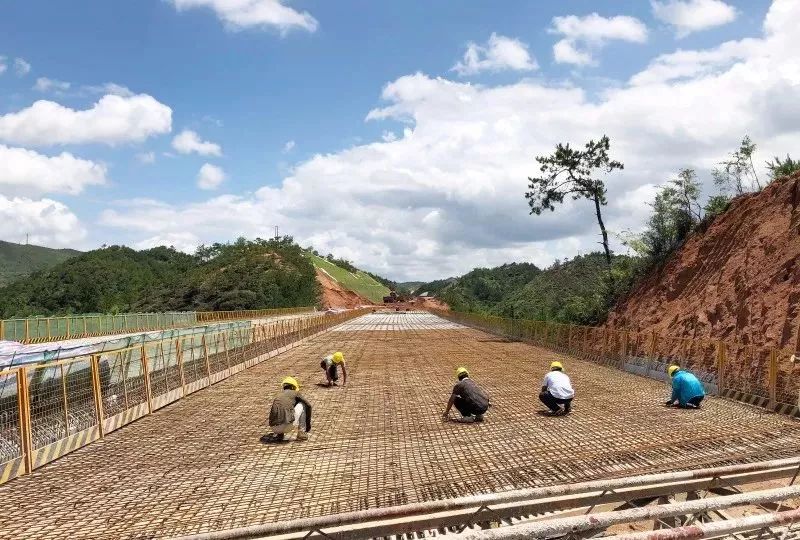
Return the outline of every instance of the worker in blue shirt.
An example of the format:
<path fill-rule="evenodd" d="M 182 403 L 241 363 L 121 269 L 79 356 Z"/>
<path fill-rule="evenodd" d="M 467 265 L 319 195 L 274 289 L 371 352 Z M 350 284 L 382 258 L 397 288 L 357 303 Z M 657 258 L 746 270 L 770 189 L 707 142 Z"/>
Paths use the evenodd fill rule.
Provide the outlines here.
<path fill-rule="evenodd" d="M 695 409 L 699 408 L 705 394 L 703 385 L 699 379 L 691 373 L 682 369 L 676 365 L 671 365 L 668 369 L 668 373 L 672 380 L 672 394 L 670 399 L 666 402 L 666 406 L 673 406 L 677 400 L 678 407 Z"/>

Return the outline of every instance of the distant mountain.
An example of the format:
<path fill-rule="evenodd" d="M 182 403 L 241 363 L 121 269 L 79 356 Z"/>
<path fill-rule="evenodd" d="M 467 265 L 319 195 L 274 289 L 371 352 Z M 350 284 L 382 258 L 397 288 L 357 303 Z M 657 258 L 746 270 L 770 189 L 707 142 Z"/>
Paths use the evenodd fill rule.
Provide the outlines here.
<path fill-rule="evenodd" d="M 19 244 L 4 241 L 0 241 L 0 287 L 37 271 L 47 269 L 81 253 L 71 249 L 54 249 L 40 246 Z"/>

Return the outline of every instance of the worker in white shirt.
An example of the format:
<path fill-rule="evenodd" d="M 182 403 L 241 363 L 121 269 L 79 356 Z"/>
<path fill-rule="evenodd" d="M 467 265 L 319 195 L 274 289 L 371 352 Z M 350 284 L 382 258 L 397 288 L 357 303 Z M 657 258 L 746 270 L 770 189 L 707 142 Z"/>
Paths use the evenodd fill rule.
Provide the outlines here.
<path fill-rule="evenodd" d="M 571 411 L 571 403 L 574 397 L 574 390 L 572 387 L 570 379 L 563 371 L 563 365 L 557 361 L 553 361 L 550 366 L 551 370 L 544 378 L 542 388 L 539 397 L 540 401 L 548 407 L 552 415 L 556 416 L 569 414 Z"/>

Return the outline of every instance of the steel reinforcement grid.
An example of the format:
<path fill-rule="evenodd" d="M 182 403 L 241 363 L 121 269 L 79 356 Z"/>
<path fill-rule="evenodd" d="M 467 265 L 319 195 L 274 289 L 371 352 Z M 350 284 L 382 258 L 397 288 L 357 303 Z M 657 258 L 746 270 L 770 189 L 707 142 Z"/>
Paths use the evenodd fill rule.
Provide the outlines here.
<path fill-rule="evenodd" d="M 5 509 L 0 518 L 0 537 L 20 539 L 95 538 L 161 538 L 432 500 L 650 473 L 747 463 L 794 456 L 800 440 L 800 423 L 732 400 L 710 397 L 697 412 L 663 407 L 670 388 L 662 382 L 452 323 L 426 313 L 370 314 L 302 342 L 295 348 L 182 399 L 44 467 L 0 487 Z M 267 445 L 261 443 L 272 398 L 286 375 L 297 376 L 314 409 L 309 441 Z M 490 393 L 492 406 L 482 424 L 443 422 L 442 414 L 454 383 L 454 370 L 463 364 L 475 381 Z M 537 399 L 543 377 L 553 359 L 561 359 L 577 391 L 571 416 L 547 417 Z M 322 357 L 339 349 L 346 356 L 348 385 L 327 388 L 319 362 Z"/>
<path fill-rule="evenodd" d="M 228 323 L 200 328 L 201 333 L 185 333 L 155 341 L 139 341 L 137 345 L 88 355 L 0 370 L 0 484 L 31 472 L 128 424 L 167 405 L 286 350 L 301 340 L 359 315 L 361 310 L 337 314 L 317 314 L 287 319 L 262 320 L 260 324 L 232 326 Z"/>
<path fill-rule="evenodd" d="M 571 354 L 609 366 L 657 379 L 667 380 L 666 369 L 672 363 L 690 370 L 701 378 L 709 392 L 793 416 L 800 416 L 800 364 L 792 350 L 757 346 L 731 341 L 670 337 L 651 332 L 639 332 L 603 327 L 589 327 L 528 320 L 510 319 L 471 313 L 431 310 L 436 314 L 449 320 L 499 335 L 528 342 Z"/>

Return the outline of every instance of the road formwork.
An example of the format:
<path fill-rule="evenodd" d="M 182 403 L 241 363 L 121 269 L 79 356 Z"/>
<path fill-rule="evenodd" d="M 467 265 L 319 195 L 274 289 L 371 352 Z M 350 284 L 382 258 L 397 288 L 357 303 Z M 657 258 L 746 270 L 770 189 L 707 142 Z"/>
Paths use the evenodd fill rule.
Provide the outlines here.
<path fill-rule="evenodd" d="M 794 455 L 800 439 L 798 422 L 729 400 L 709 398 L 699 412 L 664 408 L 670 390 L 665 384 L 459 326 L 426 314 L 394 312 L 366 316 L 170 405 L 34 472 L 1 487 L 0 538 L 157 538 L 459 496 L 647 473 L 756 461 Z M 269 407 L 284 375 L 296 376 L 313 408 L 310 440 L 268 446 L 261 443 Z M 453 384 L 456 367 L 467 366 L 473 379 L 490 393 L 492 406 L 483 424 L 443 422 L 442 415 Z M 577 390 L 571 416 L 546 417 L 537 398 L 542 379 L 553 359 L 561 359 Z M 348 385 L 326 388 L 319 359 L 338 349 L 346 355 Z"/>

